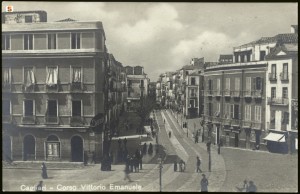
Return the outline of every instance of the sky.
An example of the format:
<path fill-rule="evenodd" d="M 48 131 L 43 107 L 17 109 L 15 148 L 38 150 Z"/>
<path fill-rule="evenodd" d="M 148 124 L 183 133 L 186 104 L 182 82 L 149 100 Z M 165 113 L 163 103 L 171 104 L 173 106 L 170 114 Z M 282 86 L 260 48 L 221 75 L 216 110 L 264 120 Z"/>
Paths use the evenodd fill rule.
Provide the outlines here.
<path fill-rule="evenodd" d="M 151 81 L 157 81 L 158 76 L 162 73 L 169 71 L 175 71 L 190 63 L 191 59 L 204 57 L 206 62 L 213 62 L 218 60 L 220 54 L 232 54 L 234 46 L 239 46 L 258 39 L 262 37 L 273 36 L 280 33 L 290 33 L 291 29 L 291 25 L 298 25 L 298 3 L 194 3 L 133 2 L 58 2 L 2 1 L 2 11 L 5 11 L 5 5 L 13 5 L 14 11 L 20 11 L 43 10 L 47 12 L 48 22 L 69 18 L 81 21 L 102 21 L 106 37 L 106 43 L 109 53 L 112 53 L 117 61 L 121 62 L 125 66 L 143 66 Z"/>

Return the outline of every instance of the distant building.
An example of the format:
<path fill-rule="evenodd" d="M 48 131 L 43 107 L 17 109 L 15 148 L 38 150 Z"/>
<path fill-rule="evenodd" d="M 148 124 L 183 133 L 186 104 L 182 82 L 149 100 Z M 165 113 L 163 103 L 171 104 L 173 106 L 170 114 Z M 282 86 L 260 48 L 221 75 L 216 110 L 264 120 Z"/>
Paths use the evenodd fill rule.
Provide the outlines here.
<path fill-rule="evenodd" d="M 222 64 L 229 64 L 233 63 L 233 55 L 232 54 L 228 54 L 226 55 L 220 55 L 219 59 L 219 63 Z"/>
<path fill-rule="evenodd" d="M 135 107 L 137 103 L 140 103 L 140 99 L 147 96 L 148 94 L 148 87 L 150 80 L 144 72 L 144 68 L 140 66 L 130 67 L 132 66 L 126 66 L 125 69 L 127 76 L 127 110 L 130 111 L 134 110 Z"/>

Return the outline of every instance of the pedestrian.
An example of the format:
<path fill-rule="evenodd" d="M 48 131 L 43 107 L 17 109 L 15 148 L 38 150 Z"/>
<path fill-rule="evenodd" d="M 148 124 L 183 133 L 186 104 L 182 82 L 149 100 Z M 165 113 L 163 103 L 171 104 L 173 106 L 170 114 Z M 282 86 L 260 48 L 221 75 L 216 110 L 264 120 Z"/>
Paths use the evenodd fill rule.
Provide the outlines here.
<path fill-rule="evenodd" d="M 133 182 L 132 181 L 129 175 L 130 171 L 129 170 L 129 166 L 127 165 L 125 165 L 125 167 L 124 171 L 125 175 L 124 180 L 127 180 L 128 178 L 129 182 Z"/>
<path fill-rule="evenodd" d="M 148 151 L 148 155 L 149 153 L 151 155 L 153 152 L 153 147 L 151 142 L 149 145 Z"/>
<path fill-rule="evenodd" d="M 132 156 L 131 155 L 129 163 L 130 165 L 130 172 L 133 172 L 134 166 L 134 160 Z"/>
<path fill-rule="evenodd" d="M 134 166 L 135 172 L 139 172 L 139 160 L 137 156 L 135 156 L 133 162 L 134 162 Z"/>
<path fill-rule="evenodd" d="M 203 177 L 200 183 L 201 187 L 201 192 L 208 192 L 208 181 L 205 175 L 206 174 L 202 174 L 202 178 Z"/>
<path fill-rule="evenodd" d="M 197 173 L 200 172 L 202 173 L 202 170 L 200 169 L 201 161 L 198 155 L 197 157 L 197 161 L 196 166 L 197 164 L 196 168 L 197 166 L 196 171 Z"/>
<path fill-rule="evenodd" d="M 169 131 L 169 138 L 171 138 L 171 131 Z"/>
<path fill-rule="evenodd" d="M 177 170 L 177 161 L 175 159 L 174 164 L 174 172 L 178 171 Z"/>
<path fill-rule="evenodd" d="M 183 172 L 184 172 L 186 168 L 186 164 L 185 161 L 182 161 L 182 166 Z"/>
<path fill-rule="evenodd" d="M 243 191 L 247 192 L 248 190 L 248 184 L 247 180 L 244 180 Z"/>
<path fill-rule="evenodd" d="M 147 146 L 145 142 L 143 146 L 143 154 L 145 155 L 147 150 Z"/>
<path fill-rule="evenodd" d="M 39 181 L 39 183 L 36 187 L 36 192 L 42 192 L 43 190 L 43 181 Z"/>
<path fill-rule="evenodd" d="M 210 152 L 211 143 L 210 138 L 206 145 L 207 147 L 207 152 Z"/>
<path fill-rule="evenodd" d="M 44 162 L 43 162 L 41 166 L 42 172 L 42 177 L 43 179 L 47 179 L 48 177 L 47 172 L 47 168 Z"/>
<path fill-rule="evenodd" d="M 198 143 L 198 135 L 196 133 L 195 138 L 195 143 Z"/>
<path fill-rule="evenodd" d="M 124 139 L 124 145 L 126 149 L 127 141 L 126 136 Z"/>
<path fill-rule="evenodd" d="M 121 148 L 121 139 L 119 137 L 118 142 L 119 148 Z"/>
<path fill-rule="evenodd" d="M 249 186 L 248 184 L 247 192 L 256 192 L 257 190 L 257 188 L 253 181 L 249 181 Z"/>
<path fill-rule="evenodd" d="M 84 151 L 84 166 L 86 166 L 88 162 L 88 155 L 86 151 Z"/>

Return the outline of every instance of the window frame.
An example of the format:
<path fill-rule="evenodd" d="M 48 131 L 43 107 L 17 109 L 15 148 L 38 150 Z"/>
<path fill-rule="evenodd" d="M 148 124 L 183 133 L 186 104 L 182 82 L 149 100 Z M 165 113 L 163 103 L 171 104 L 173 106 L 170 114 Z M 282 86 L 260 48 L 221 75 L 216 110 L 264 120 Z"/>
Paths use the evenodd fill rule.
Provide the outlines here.
<path fill-rule="evenodd" d="M 276 87 L 271 87 L 271 99 L 276 98 Z M 273 94 L 274 94 L 274 95 L 273 96 Z"/>
<path fill-rule="evenodd" d="M 252 79 L 252 77 L 246 77 L 246 88 L 245 86 L 246 90 L 247 91 L 251 91 Z"/>
<path fill-rule="evenodd" d="M 11 35 L 9 34 L 6 34 L 2 35 L 2 44 L 4 44 L 4 47 L 2 47 L 2 50 L 11 50 Z M 8 45 L 7 43 L 8 41 Z"/>
<path fill-rule="evenodd" d="M 35 100 L 33 99 L 24 99 L 23 102 L 23 116 L 25 117 L 26 116 L 30 117 L 31 116 L 35 116 Z M 32 108 L 33 112 L 32 110 L 32 115 L 28 115 L 24 114 L 26 113 L 26 105 L 25 101 L 32 101 Z"/>
<path fill-rule="evenodd" d="M 262 113 L 261 112 L 261 108 L 263 107 L 259 106 L 255 106 L 255 119 L 253 119 L 257 122 L 261 122 Z"/>
<path fill-rule="evenodd" d="M 9 105 L 9 114 L 5 115 L 7 114 L 3 114 L 6 112 L 3 112 L 3 105 L 2 108 L 2 115 L 4 116 L 8 116 L 12 115 L 12 105 L 11 100 L 5 99 L 1 100 L 4 102 L 1 103 L 5 104 L 4 101 L 6 101 L 10 102 L 8 103 Z"/>
<path fill-rule="evenodd" d="M 30 50 L 34 50 L 34 34 L 32 33 L 26 33 L 24 34 L 23 35 L 23 50 Z M 30 48 L 30 36 L 32 36 L 32 40 L 31 38 L 32 43 L 31 44 L 32 48 Z M 27 49 L 25 47 L 25 43 L 27 42 Z M 26 37 L 27 37 L 29 38 L 25 38 Z M 27 39 L 27 41 L 25 40 Z"/>
<path fill-rule="evenodd" d="M 241 78 L 237 77 L 235 79 L 235 91 L 240 91 L 240 79 Z M 238 85 L 238 89 L 237 87 Z"/>
<path fill-rule="evenodd" d="M 288 87 L 282 87 L 282 98 L 287 99 L 288 97 Z"/>
<path fill-rule="evenodd" d="M 47 49 L 50 50 L 56 50 L 58 48 L 57 33 L 47 33 Z M 54 40 L 55 46 L 54 44 L 55 48 L 49 48 L 51 44 L 49 46 L 49 42 L 50 42 L 54 41 L 52 39 L 52 37 L 54 37 L 55 41 Z M 52 36 L 53 34 L 54 36 Z"/>
<path fill-rule="evenodd" d="M 81 49 L 82 47 L 82 39 L 81 34 L 83 33 L 79 32 L 71 32 L 70 41 L 71 47 L 69 48 L 74 49 Z M 72 42 L 73 38 L 73 35 L 75 35 L 75 48 L 73 48 L 73 40 Z M 79 42 L 78 41 L 79 38 Z M 79 47 L 78 45 L 79 44 Z"/>
<path fill-rule="evenodd" d="M 251 105 L 245 105 L 245 116 L 244 120 L 247 121 L 251 121 Z"/>
<path fill-rule="evenodd" d="M 72 99 L 71 114 L 72 117 L 82 117 L 83 115 L 83 104 L 82 100 Z M 73 113 L 73 102 L 76 102 L 74 101 L 80 102 L 80 116 L 76 115 L 73 115 L 74 111 Z"/>
<path fill-rule="evenodd" d="M 56 112 L 56 117 L 59 117 L 59 112 L 58 99 L 47 99 L 46 107 L 47 113 L 46 111 L 46 116 L 49 116 L 47 117 L 51 116 L 52 118 L 52 115 L 49 115 L 49 109 L 48 106 L 49 108 L 48 104 L 49 106 L 49 101 L 56 101 L 56 110 L 57 114 Z"/>
<path fill-rule="evenodd" d="M 225 81 L 225 90 L 229 90 L 230 92 L 230 83 L 231 79 L 230 78 L 226 78 Z"/>

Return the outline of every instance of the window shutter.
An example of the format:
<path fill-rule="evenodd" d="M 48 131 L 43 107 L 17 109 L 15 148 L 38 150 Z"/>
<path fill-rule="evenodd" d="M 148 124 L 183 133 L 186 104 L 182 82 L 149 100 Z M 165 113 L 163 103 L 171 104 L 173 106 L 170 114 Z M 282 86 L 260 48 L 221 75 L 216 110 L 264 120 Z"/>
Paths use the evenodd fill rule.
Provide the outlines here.
<path fill-rule="evenodd" d="M 252 78 L 252 89 L 253 91 L 256 90 L 256 77 Z"/>

